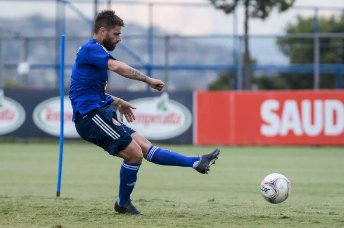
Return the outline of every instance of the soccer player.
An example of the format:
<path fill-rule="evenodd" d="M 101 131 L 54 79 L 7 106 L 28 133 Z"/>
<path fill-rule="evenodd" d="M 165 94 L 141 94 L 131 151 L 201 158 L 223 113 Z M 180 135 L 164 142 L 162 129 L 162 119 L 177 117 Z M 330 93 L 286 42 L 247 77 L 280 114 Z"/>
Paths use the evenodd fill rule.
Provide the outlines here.
<path fill-rule="evenodd" d="M 152 143 L 129 127 L 122 123 L 124 116 L 129 123 L 135 120 L 135 116 L 133 112 L 134 107 L 124 99 L 110 95 L 105 92 L 108 80 L 108 70 L 115 72 L 120 75 L 129 79 L 138 80 L 146 83 L 152 88 L 162 92 L 165 85 L 163 81 L 149 77 L 129 66 L 125 63 L 115 59 L 109 52 L 114 50 L 116 46 L 121 40 L 121 29 L 124 25 L 123 20 L 110 10 L 106 10 L 99 13 L 95 19 L 94 28 L 94 34 L 93 38 L 81 46 L 77 53 L 71 76 L 71 83 L 69 96 L 73 107 L 73 118 L 78 134 L 85 140 L 95 144 L 101 147 L 111 155 L 122 158 L 123 162 L 120 169 L 120 175 L 119 194 L 114 206 L 115 212 L 133 215 L 137 215 L 141 213 L 132 204 L 130 196 L 137 180 L 137 174 L 141 165 L 143 158 L 155 164 L 170 166 L 190 167 L 203 174 L 208 173 L 210 167 L 218 157 L 220 152 L 217 148 L 211 153 L 200 156 L 191 157 L 152 145 Z M 120 112 L 121 121 L 119 121 L 116 114 L 116 110 Z"/>

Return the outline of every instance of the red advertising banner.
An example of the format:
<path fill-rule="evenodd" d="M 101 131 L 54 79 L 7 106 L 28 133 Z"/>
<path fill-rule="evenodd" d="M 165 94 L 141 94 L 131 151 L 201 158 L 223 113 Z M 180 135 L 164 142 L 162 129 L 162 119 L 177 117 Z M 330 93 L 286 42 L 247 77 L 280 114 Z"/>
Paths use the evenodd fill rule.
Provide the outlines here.
<path fill-rule="evenodd" d="M 195 143 L 201 145 L 219 144 L 222 145 L 344 145 L 344 91 L 285 91 L 283 92 L 224 92 L 220 93 L 204 92 L 199 92 L 196 94 L 197 102 L 195 106 L 197 116 L 196 120 L 197 124 L 197 130 L 195 133 Z"/>

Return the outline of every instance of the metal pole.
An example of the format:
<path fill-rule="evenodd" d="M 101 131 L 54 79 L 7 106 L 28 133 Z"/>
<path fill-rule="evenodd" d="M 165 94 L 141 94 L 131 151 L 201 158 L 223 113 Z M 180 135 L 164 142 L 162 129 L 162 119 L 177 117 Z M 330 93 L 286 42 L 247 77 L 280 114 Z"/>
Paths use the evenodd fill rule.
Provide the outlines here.
<path fill-rule="evenodd" d="M 243 88 L 243 64 L 242 51 L 240 51 L 244 48 L 242 47 L 243 43 L 242 38 L 238 36 L 238 54 L 240 57 L 239 56 L 237 63 L 238 61 L 237 72 L 237 83 L 238 85 L 237 90 L 242 90 Z"/>
<path fill-rule="evenodd" d="M 336 83 L 336 89 L 342 89 L 342 82 L 341 77 L 342 73 L 340 68 L 338 67 L 337 66 L 336 73 L 336 81 L 335 79 Z"/>
<path fill-rule="evenodd" d="M 107 3 L 107 9 L 109 9 L 110 11 L 111 7 L 111 0 L 108 0 Z"/>
<path fill-rule="evenodd" d="M 60 39 L 61 44 L 60 57 L 61 55 L 60 64 L 60 141 L 58 167 L 58 177 L 57 186 L 56 197 L 60 197 L 61 187 L 62 176 L 63 158 L 64 138 L 64 66 L 65 60 L 64 62 L 65 50 L 65 36 L 61 34 L 61 41 Z"/>
<path fill-rule="evenodd" d="M 153 33 L 154 35 L 153 26 L 153 5 L 151 2 L 149 5 L 149 23 L 148 40 L 148 45 L 149 63 L 149 77 L 151 74 L 151 70 L 153 62 L 153 43 Z"/>
<path fill-rule="evenodd" d="M 98 11 L 98 0 L 94 0 L 94 17 L 93 21 L 95 21 Z M 91 24 L 91 38 L 93 36 L 94 32 L 93 26 Z"/>
<path fill-rule="evenodd" d="M 168 35 L 166 36 L 165 37 L 165 85 L 169 85 L 168 84 L 169 78 L 170 63 L 169 62 L 170 43 L 170 36 Z M 167 90 L 167 86 L 165 88 L 166 92 Z"/>
<path fill-rule="evenodd" d="M 149 2 L 148 7 L 149 20 L 148 37 L 147 45 L 148 51 L 148 58 L 147 74 L 148 76 L 152 76 L 153 55 L 154 50 L 153 49 L 153 32 L 154 34 L 153 27 L 153 4 Z M 147 91 L 149 88 L 149 86 L 147 86 Z"/>
<path fill-rule="evenodd" d="M 23 55 L 21 63 L 23 64 L 25 64 L 23 63 L 28 64 L 28 60 L 29 46 L 29 38 L 25 37 L 23 41 L 24 42 Z M 24 72 L 22 76 L 24 79 L 23 78 L 24 86 L 27 86 L 29 83 L 29 72 L 25 73 Z"/>
<path fill-rule="evenodd" d="M 0 92 L 2 88 L 3 90 L 5 86 L 4 87 L 4 83 L 5 79 L 4 81 L 3 66 L 2 50 L 2 39 L 0 36 Z M 1 100 L 1 96 L 0 98 Z"/>
<path fill-rule="evenodd" d="M 55 84 L 55 88 L 58 88 L 59 86 L 59 79 L 58 81 L 59 75 L 60 55 L 60 53 L 59 51 L 61 47 L 60 46 L 60 36 L 61 34 L 65 34 L 65 4 L 64 2 L 60 0 L 56 0 L 56 13 L 55 17 L 56 21 L 55 26 L 55 67 L 56 77 Z"/>
<path fill-rule="evenodd" d="M 314 32 L 314 65 L 313 63 L 314 68 L 314 72 L 313 89 L 317 90 L 318 88 L 319 90 L 320 78 L 320 72 L 319 68 L 320 60 L 320 51 L 319 32 L 319 23 L 318 12 L 318 8 L 315 8 L 314 15 L 314 22 L 313 26 Z"/>
<path fill-rule="evenodd" d="M 234 69 L 231 75 L 232 75 L 232 81 L 231 79 L 232 85 L 232 89 L 234 90 L 238 90 L 239 74 L 240 68 L 238 68 L 238 51 L 237 42 L 238 37 L 237 18 L 237 13 L 235 9 L 233 12 L 233 39 L 232 56 L 233 60 L 232 63 L 234 67 L 233 69 Z"/>
<path fill-rule="evenodd" d="M 58 71 L 59 55 L 59 44 L 60 46 L 59 37 L 59 8 L 60 0 L 56 0 L 55 11 L 55 67 L 54 65 L 55 72 L 55 83 L 54 87 L 57 88 L 57 81 L 59 73 Z"/>
<path fill-rule="evenodd" d="M 94 0 L 94 20 L 96 18 L 98 11 L 98 0 Z"/>

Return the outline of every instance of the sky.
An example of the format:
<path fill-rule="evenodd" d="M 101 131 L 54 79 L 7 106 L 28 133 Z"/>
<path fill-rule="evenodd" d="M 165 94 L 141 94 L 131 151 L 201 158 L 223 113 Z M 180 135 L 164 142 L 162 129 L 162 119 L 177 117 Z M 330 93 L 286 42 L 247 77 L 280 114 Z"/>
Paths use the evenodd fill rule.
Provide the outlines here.
<path fill-rule="evenodd" d="M 236 24 L 232 23 L 235 21 L 233 15 L 226 15 L 222 12 L 206 5 L 197 7 L 170 5 L 160 4 L 165 2 L 174 3 L 208 3 L 207 0 L 130 0 L 128 2 L 137 2 L 141 3 L 154 2 L 160 3 L 153 6 L 153 21 L 154 25 L 160 27 L 171 34 L 190 35 L 219 34 L 233 34 L 236 30 L 238 34 L 243 34 L 243 11 L 242 6 L 237 12 Z M 314 15 L 314 7 L 320 7 L 319 15 L 326 17 L 339 15 L 344 9 L 344 0 L 296 0 L 294 8 L 284 13 L 273 12 L 267 20 L 254 19 L 250 21 L 250 33 L 256 35 L 268 35 L 283 34 L 284 30 L 288 24 L 295 22 L 297 15 L 310 17 Z M 33 15 L 41 15 L 48 18 L 53 18 L 55 15 L 55 2 L 31 1 L 22 1 L 10 0 L 6 1 L 0 0 L 0 6 L 2 10 L 0 17 L 11 18 L 18 18 Z M 148 7 L 144 4 L 130 4 L 116 3 L 116 0 L 112 0 L 113 3 L 111 7 L 124 19 L 126 23 L 136 23 L 144 26 L 148 26 Z M 80 3 L 80 0 L 76 1 L 71 0 L 72 4 L 90 19 L 93 17 L 93 0 L 86 0 L 87 3 Z M 67 19 L 73 17 L 80 17 L 67 5 L 66 10 Z M 106 0 L 100 1 L 105 4 L 100 4 L 99 9 L 106 9 Z"/>

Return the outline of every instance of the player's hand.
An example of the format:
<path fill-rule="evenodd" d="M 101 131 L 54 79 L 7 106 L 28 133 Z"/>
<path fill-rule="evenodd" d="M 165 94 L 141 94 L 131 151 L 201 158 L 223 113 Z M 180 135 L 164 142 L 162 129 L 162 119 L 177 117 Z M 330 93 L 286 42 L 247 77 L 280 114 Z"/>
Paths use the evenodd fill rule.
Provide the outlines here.
<path fill-rule="evenodd" d="M 165 85 L 166 84 L 162 81 L 158 79 L 150 78 L 149 77 L 148 83 L 150 87 L 159 91 L 162 91 Z"/>
<path fill-rule="evenodd" d="M 119 111 L 121 120 L 123 123 L 123 115 L 128 122 L 133 122 L 135 120 L 135 116 L 133 112 L 133 109 L 137 109 L 128 102 L 122 99 L 120 99 L 117 105 L 117 110 Z"/>

